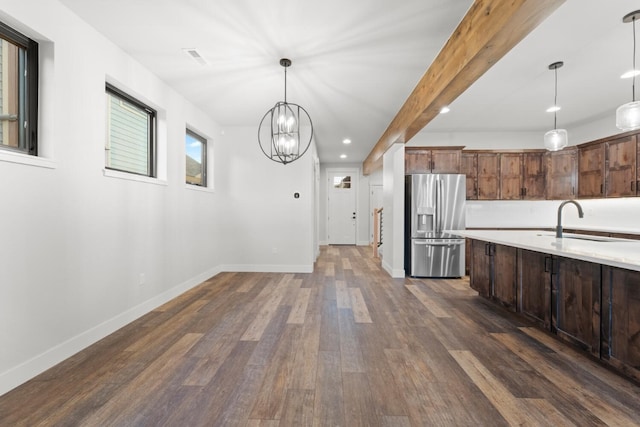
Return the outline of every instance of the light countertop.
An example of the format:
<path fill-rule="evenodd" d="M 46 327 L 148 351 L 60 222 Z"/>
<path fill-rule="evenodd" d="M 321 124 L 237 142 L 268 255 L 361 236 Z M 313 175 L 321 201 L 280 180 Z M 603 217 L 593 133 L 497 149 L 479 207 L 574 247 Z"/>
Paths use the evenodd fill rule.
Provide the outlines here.
<path fill-rule="evenodd" d="M 565 233 L 563 238 L 557 239 L 554 232 L 542 230 L 453 230 L 452 233 L 474 239 L 555 255 L 638 271 L 640 271 L 640 240 L 635 240 L 608 238 L 578 234 Z"/>

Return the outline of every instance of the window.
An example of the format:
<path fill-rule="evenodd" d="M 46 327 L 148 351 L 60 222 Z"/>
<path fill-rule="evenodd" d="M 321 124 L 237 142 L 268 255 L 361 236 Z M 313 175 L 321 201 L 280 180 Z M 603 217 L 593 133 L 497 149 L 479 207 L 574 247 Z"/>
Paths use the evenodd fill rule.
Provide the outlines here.
<path fill-rule="evenodd" d="M 106 168 L 152 177 L 156 177 L 155 159 L 156 111 L 130 96 L 108 84 L 106 89 L 107 112 Z"/>
<path fill-rule="evenodd" d="M 350 189 L 351 187 L 351 176 L 334 176 L 333 179 L 333 187 L 337 189 Z"/>
<path fill-rule="evenodd" d="M 0 22 L 0 148 L 22 152 L 33 155 L 37 155 L 38 77 L 38 44 L 34 41 Z"/>
<path fill-rule="evenodd" d="M 186 183 L 206 187 L 207 185 L 206 173 L 207 169 L 207 143 L 206 139 L 187 129 L 186 134 L 185 142 L 186 178 Z"/>

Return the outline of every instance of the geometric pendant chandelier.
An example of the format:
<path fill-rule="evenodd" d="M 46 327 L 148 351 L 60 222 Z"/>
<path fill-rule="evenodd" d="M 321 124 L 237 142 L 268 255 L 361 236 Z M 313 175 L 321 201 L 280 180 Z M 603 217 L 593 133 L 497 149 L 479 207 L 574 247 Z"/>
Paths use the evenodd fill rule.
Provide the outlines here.
<path fill-rule="evenodd" d="M 284 67 L 284 101 L 280 101 L 263 116 L 258 129 L 258 137 L 260 148 L 268 158 L 276 162 L 284 164 L 290 163 L 303 156 L 310 146 L 313 135 L 313 125 L 310 117 L 306 110 L 299 105 L 287 102 L 287 69 L 291 64 L 291 60 L 282 57 L 279 64 Z"/>

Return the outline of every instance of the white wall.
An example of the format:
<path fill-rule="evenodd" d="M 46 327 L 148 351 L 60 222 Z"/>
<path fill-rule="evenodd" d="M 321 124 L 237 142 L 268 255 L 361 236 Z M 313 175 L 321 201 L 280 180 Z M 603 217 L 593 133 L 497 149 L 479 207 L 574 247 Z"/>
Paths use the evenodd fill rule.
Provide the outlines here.
<path fill-rule="evenodd" d="M 543 134 L 535 132 L 430 132 L 423 130 L 414 136 L 407 144 L 407 146 L 462 146 L 469 150 L 474 149 L 514 149 L 537 148 L 543 148 Z"/>
<path fill-rule="evenodd" d="M 557 221 L 557 210 L 562 201 L 556 200 L 548 201 L 467 201 L 466 208 L 466 222 L 467 228 L 555 228 Z M 613 231 L 640 234 L 640 223 L 637 218 L 640 211 L 640 198 L 617 198 L 613 199 L 590 199 L 578 200 L 584 210 L 584 218 L 579 218 L 576 207 L 571 205 L 565 206 L 562 211 L 563 227 L 591 230 Z"/>
<path fill-rule="evenodd" d="M 223 257 L 226 271 L 240 271 L 312 272 L 315 258 L 314 241 L 315 180 L 314 176 L 315 148 L 311 149 L 301 159 L 286 165 L 271 161 L 259 150 L 255 127 L 225 127 L 222 143 L 215 155 L 222 161 L 217 165 L 219 174 L 223 177 L 217 182 L 216 191 L 220 193 L 220 206 L 224 208 L 221 217 L 221 227 L 218 238 L 219 244 L 225 247 Z M 299 199 L 294 197 L 295 192 L 299 194 Z"/>
<path fill-rule="evenodd" d="M 267 160 L 258 148 L 254 129 L 229 129 L 223 136 L 217 124 L 56 1 L 29 0 L 11 1 L 0 0 L 0 19 L 40 42 L 41 52 L 39 137 L 44 158 L 11 155 L 0 151 L 0 225 L 0 395 L 152 309 L 224 269 L 310 271 L 313 261 L 313 154 L 285 167 Z M 104 92 L 106 79 L 159 110 L 159 179 L 122 179 L 104 172 L 105 98 Z M 184 135 L 187 124 L 208 138 L 214 149 L 214 191 L 200 191 L 184 184 Z M 292 198 L 295 191 L 301 192 L 300 200 Z"/>
<path fill-rule="evenodd" d="M 405 277 L 404 263 L 404 144 L 395 144 L 387 150 L 383 157 L 383 219 L 381 257 L 381 265 L 393 278 Z"/>

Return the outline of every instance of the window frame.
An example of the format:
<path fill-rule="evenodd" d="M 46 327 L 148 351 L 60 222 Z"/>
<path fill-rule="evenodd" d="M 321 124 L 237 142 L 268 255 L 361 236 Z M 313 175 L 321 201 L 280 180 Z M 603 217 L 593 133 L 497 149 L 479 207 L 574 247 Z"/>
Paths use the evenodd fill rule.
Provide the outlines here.
<path fill-rule="evenodd" d="M 109 111 L 106 111 L 107 115 L 106 119 L 105 150 L 105 169 L 141 176 L 152 178 L 157 178 L 157 129 L 158 115 L 157 111 L 141 101 L 113 85 L 107 82 L 105 85 L 105 95 L 111 95 L 133 105 L 138 108 L 145 111 L 148 117 L 148 134 L 147 145 L 148 149 L 147 162 L 147 174 L 140 173 L 107 165 L 107 158 L 109 155 L 108 151 L 112 149 L 109 146 L 109 122 L 108 117 Z M 107 105 L 107 109 L 110 109 L 110 105 Z"/>
<path fill-rule="evenodd" d="M 25 130 L 23 143 L 25 148 L 20 148 L 21 144 L 19 140 L 18 148 L 7 146 L 0 144 L 0 149 L 15 152 L 36 156 L 38 155 L 38 96 L 39 90 L 38 86 L 39 76 L 39 46 L 37 42 L 28 37 L 4 23 L 0 21 L 0 38 L 16 45 L 25 50 L 25 64 L 24 69 L 26 73 L 24 81 L 26 95 L 24 101 L 26 105 L 19 105 L 19 110 L 24 109 L 23 126 Z"/>
<path fill-rule="evenodd" d="M 202 158 L 201 166 L 202 174 L 202 184 L 191 183 L 186 180 L 186 145 L 185 148 L 185 182 L 187 185 L 194 186 L 201 188 L 208 188 L 208 142 L 207 138 L 196 132 L 186 127 L 185 138 L 185 145 L 186 143 L 186 136 L 188 135 L 197 140 L 202 144 L 201 154 Z"/>

